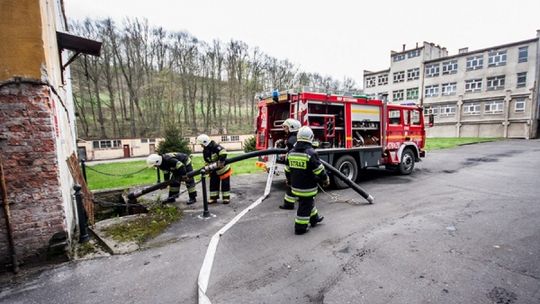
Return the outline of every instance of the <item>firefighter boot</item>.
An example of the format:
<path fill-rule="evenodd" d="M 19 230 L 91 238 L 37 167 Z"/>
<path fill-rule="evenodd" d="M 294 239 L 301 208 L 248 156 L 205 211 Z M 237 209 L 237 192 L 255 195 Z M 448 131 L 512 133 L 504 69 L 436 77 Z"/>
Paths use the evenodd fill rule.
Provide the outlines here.
<path fill-rule="evenodd" d="M 286 202 L 284 202 L 282 206 L 281 204 L 279 207 L 281 209 L 290 210 L 294 210 L 294 203 Z"/>
<path fill-rule="evenodd" d="M 297 235 L 301 235 L 307 233 L 309 230 L 309 226 L 307 225 L 303 225 L 295 224 L 295 234 Z"/>
<path fill-rule="evenodd" d="M 163 204 L 174 204 L 172 203 L 176 202 L 176 198 L 178 197 L 178 194 L 172 194 L 174 195 L 169 195 L 169 196 L 165 201 L 164 199 Z"/>
<path fill-rule="evenodd" d="M 163 200 L 163 204 L 170 204 L 175 203 L 176 200 L 176 196 L 170 196 L 172 197 L 168 197 L 164 202 Z"/>
<path fill-rule="evenodd" d="M 196 203 L 197 199 L 196 201 L 196 192 L 192 192 L 194 193 L 189 193 L 189 199 L 186 204 L 189 205 Z"/>
<path fill-rule="evenodd" d="M 311 218 L 310 217 L 310 221 L 311 227 L 315 227 L 318 223 L 322 222 L 324 218 L 324 216 L 320 216 L 318 213 L 317 215 Z"/>

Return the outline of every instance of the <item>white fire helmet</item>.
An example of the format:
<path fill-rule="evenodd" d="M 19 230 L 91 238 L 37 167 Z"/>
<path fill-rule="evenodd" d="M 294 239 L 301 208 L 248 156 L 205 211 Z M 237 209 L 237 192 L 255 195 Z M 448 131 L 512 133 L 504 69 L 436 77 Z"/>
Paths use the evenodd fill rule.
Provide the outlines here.
<path fill-rule="evenodd" d="M 293 133 L 298 131 L 300 129 L 301 125 L 301 123 L 297 120 L 292 118 L 288 118 L 283 122 L 282 126 L 287 126 L 289 130 L 289 132 Z"/>
<path fill-rule="evenodd" d="M 146 160 L 148 167 L 157 167 L 161 165 L 162 161 L 162 156 L 161 156 L 157 154 L 150 154 L 147 158 Z"/>
<path fill-rule="evenodd" d="M 200 134 L 197 138 L 196 140 L 197 144 L 201 145 L 205 147 L 208 146 L 208 145 L 210 142 L 211 141 L 208 135 L 204 134 Z"/>
<path fill-rule="evenodd" d="M 307 126 L 302 126 L 298 131 L 297 137 L 297 141 L 302 141 L 306 142 L 313 143 L 314 136 L 313 132 L 311 128 Z"/>

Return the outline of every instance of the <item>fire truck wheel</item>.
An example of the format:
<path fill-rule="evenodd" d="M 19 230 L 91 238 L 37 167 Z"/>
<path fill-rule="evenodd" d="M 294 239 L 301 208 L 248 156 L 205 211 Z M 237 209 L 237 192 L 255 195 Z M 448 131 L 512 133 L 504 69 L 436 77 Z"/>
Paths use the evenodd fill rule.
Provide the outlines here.
<path fill-rule="evenodd" d="M 403 175 L 407 175 L 411 174 L 414 168 L 415 164 L 415 158 L 413 152 L 409 149 L 405 149 L 402 154 L 400 163 L 398 167 L 399 171 L 399 173 Z"/>
<path fill-rule="evenodd" d="M 353 157 L 349 155 L 343 155 L 334 163 L 334 167 L 339 170 L 342 174 L 346 176 L 352 181 L 356 181 L 358 174 L 358 167 L 357 163 Z M 334 176 L 333 181 L 337 188 L 341 189 L 349 187 L 345 182 Z"/>

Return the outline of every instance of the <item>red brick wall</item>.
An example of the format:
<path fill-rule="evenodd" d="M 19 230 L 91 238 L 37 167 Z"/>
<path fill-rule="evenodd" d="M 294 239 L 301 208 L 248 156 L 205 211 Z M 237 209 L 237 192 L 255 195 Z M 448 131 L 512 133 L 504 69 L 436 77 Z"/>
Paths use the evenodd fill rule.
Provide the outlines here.
<path fill-rule="evenodd" d="M 54 122 L 50 102 L 50 91 L 48 86 L 28 84 L 10 84 L 0 88 L 0 150 L 2 154 L 8 199 L 10 204 L 12 224 L 17 253 L 20 262 L 29 261 L 42 257 L 46 250 L 50 239 L 54 233 L 66 230 L 62 198 L 60 187 Z M 9 252 L 6 234 L 6 225 L 3 214 L 0 214 L 0 269 L 4 266 L 9 259 Z"/>

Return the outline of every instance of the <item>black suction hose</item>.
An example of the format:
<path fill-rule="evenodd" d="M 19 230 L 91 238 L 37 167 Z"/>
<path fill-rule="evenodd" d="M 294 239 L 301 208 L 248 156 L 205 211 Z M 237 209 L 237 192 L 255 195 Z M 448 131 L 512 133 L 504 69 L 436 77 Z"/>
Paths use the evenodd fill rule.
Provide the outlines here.
<path fill-rule="evenodd" d="M 374 202 L 374 198 L 359 186 L 357 184 L 350 180 L 337 169 L 325 161 L 324 160 L 320 160 L 327 170 L 331 172 L 337 177 L 348 185 L 355 191 L 358 193 L 368 201 L 368 203 L 372 204 Z"/>
<path fill-rule="evenodd" d="M 232 158 L 226 159 L 225 164 L 229 164 L 247 159 L 249 158 L 267 155 L 278 154 L 285 154 L 288 152 L 287 149 L 270 149 L 264 150 L 251 152 L 240 155 Z M 167 187 L 172 180 L 168 180 L 145 188 L 137 190 L 128 194 L 129 201 L 132 201 L 141 196 L 154 191 Z M 217 169 L 217 163 L 213 163 L 204 167 L 187 173 L 187 177 L 190 178 L 200 174 L 202 170 L 209 171 Z"/>

